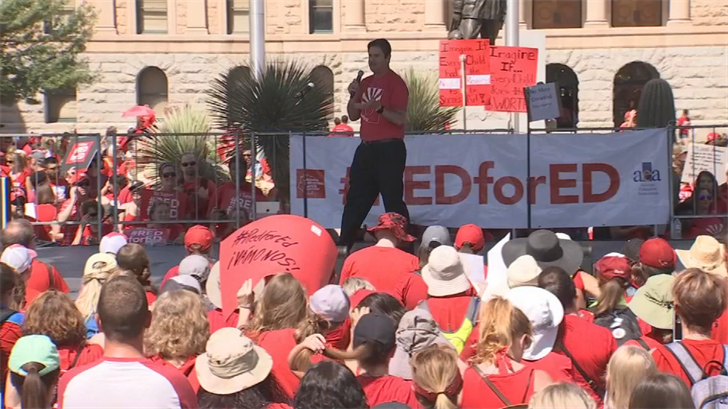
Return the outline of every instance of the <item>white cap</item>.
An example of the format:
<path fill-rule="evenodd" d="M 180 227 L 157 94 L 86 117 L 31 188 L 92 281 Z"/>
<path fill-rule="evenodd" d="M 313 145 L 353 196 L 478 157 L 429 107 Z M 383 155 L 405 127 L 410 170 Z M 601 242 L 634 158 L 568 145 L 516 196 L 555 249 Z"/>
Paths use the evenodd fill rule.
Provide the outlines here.
<path fill-rule="evenodd" d="M 538 287 L 525 286 L 512 289 L 507 293 L 505 298 L 524 313 L 532 324 L 534 329 L 532 344 L 523 353 L 523 359 L 533 361 L 541 359 L 551 352 L 557 337 L 559 325 L 562 321 L 564 316 L 563 307 L 557 297 L 548 291 Z"/>
<path fill-rule="evenodd" d="M 124 234 L 116 232 L 112 232 L 104 236 L 101 240 L 99 246 L 99 252 L 103 254 L 104 253 L 110 253 L 115 255 L 122 247 L 128 243 L 128 239 Z"/>
<path fill-rule="evenodd" d="M 340 285 L 327 285 L 318 290 L 310 297 L 309 306 L 314 313 L 332 322 L 344 322 L 349 316 L 350 300 Z"/>
<path fill-rule="evenodd" d="M 5 249 L 0 257 L 0 261 L 6 264 L 15 270 L 19 274 L 26 272 L 31 267 L 33 259 L 37 257 L 37 253 L 34 251 L 18 244 L 10 245 Z"/>
<path fill-rule="evenodd" d="M 211 268 L 210 260 L 203 256 L 195 254 L 187 256 L 183 259 L 179 266 L 179 275 L 189 275 L 195 278 L 201 283 L 207 281 L 210 274 Z"/>

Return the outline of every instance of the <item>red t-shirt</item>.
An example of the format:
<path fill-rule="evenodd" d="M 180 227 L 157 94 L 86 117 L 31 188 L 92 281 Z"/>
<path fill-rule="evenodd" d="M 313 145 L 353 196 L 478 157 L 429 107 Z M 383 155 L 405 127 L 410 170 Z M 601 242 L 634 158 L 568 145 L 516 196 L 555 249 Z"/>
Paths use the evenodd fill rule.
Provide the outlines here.
<path fill-rule="evenodd" d="M 69 293 L 69 287 L 55 266 L 44 263 L 37 259 L 33 259 L 31 266 L 31 273 L 26 283 L 26 305 L 28 305 L 34 300 L 36 296 L 50 289 L 51 287 L 51 276 L 53 280 L 53 288 L 64 293 Z M 35 291 L 27 291 L 30 289 Z"/>
<path fill-rule="evenodd" d="M 200 386 L 199 381 L 196 374 L 195 368 L 195 364 L 197 356 L 193 356 L 188 358 L 179 368 L 170 363 L 165 361 L 161 356 L 157 355 L 149 358 L 151 361 L 157 364 L 173 368 L 179 370 L 182 374 L 186 376 L 195 393 L 199 392 Z"/>
<path fill-rule="evenodd" d="M 396 298 L 403 304 L 408 311 L 413 309 L 422 301 L 426 300 L 428 296 L 428 287 L 420 275 L 415 273 L 407 273 L 398 282 L 393 295 Z"/>
<path fill-rule="evenodd" d="M 79 346 L 69 347 L 66 346 L 58 348 L 58 352 L 60 357 L 60 366 L 62 373 L 64 373 L 72 368 L 92 363 L 102 358 L 104 353 L 103 349 L 100 345 L 94 344 L 85 344 L 79 352 Z M 78 359 L 73 366 L 75 360 L 78 355 Z"/>
<path fill-rule="evenodd" d="M 711 331 L 711 339 L 722 344 L 728 344 L 728 312 L 724 311 L 724 313 L 713 324 Z"/>
<path fill-rule="evenodd" d="M 520 370 L 513 373 L 501 374 L 489 374 L 488 378 L 497 389 L 509 400 L 512 405 L 527 403 L 529 402 L 534 392 L 534 368 L 525 367 Z M 463 377 L 463 384 L 462 401 L 460 407 L 471 409 L 497 409 L 509 406 L 498 397 L 485 382 L 481 376 L 472 368 L 467 368 Z"/>
<path fill-rule="evenodd" d="M 686 116 L 680 116 L 677 121 L 677 125 L 680 127 L 681 126 L 690 126 L 690 118 Z M 685 128 L 686 129 L 680 129 L 679 132 L 680 136 L 688 136 L 689 133 L 689 129 Z"/>
<path fill-rule="evenodd" d="M 160 284 L 160 288 L 162 288 L 166 282 L 170 279 L 174 277 L 179 276 L 179 265 L 178 265 L 169 269 L 163 278 Z"/>
<path fill-rule="evenodd" d="M 683 239 L 692 239 L 701 235 L 716 236 L 725 230 L 725 218 L 715 217 L 710 218 L 703 218 L 693 219 L 691 226 L 687 231 L 683 233 Z"/>
<path fill-rule="evenodd" d="M 714 376 L 719 374 L 721 370 L 720 365 L 713 364 L 707 365 L 711 361 L 724 362 L 724 356 L 723 345 L 712 340 L 693 340 L 688 339 L 680 341 L 687 349 L 700 367 L 710 376 Z M 681 367 L 678 361 L 666 347 L 659 347 L 651 353 L 659 371 L 673 374 L 681 378 L 689 388 L 693 386 L 690 380 Z"/>
<path fill-rule="evenodd" d="M 42 204 L 35 206 L 36 219 L 26 216 L 31 222 L 35 221 L 40 222 L 51 222 L 56 220 L 58 211 L 55 205 L 51 204 Z M 41 241 L 46 241 L 48 242 L 53 241 L 51 235 L 51 225 L 34 225 L 33 229 L 37 239 Z"/>
<path fill-rule="evenodd" d="M 211 201 L 208 213 L 212 210 L 213 207 L 217 207 L 217 209 L 225 211 L 228 216 L 235 210 L 237 205 L 236 197 L 240 205 L 240 208 L 246 210 L 249 215 L 252 210 L 252 203 L 251 184 L 241 180 L 239 185 L 240 190 L 238 195 L 236 195 L 235 183 L 231 182 L 226 183 L 218 188 L 216 195 L 217 201 Z M 266 201 L 266 197 L 260 189 L 256 188 L 256 202 Z"/>
<path fill-rule="evenodd" d="M 373 99 L 379 101 L 384 108 L 390 110 L 403 111 L 407 110 L 408 92 L 406 84 L 399 75 L 390 70 L 381 77 L 370 76 L 362 80 L 359 86 L 359 90 L 355 96 L 355 101 L 365 103 Z M 374 109 L 369 108 L 361 110 L 361 140 L 370 141 L 390 139 L 400 139 L 404 137 L 404 125 L 395 125 L 378 113 Z"/>
<path fill-rule="evenodd" d="M 201 186 L 202 182 L 202 178 L 197 178 L 197 180 L 193 182 L 183 182 L 183 191 L 189 197 L 187 207 L 195 218 L 205 218 L 209 208 L 210 203 L 215 202 L 216 196 L 216 185 L 214 181 L 207 179 L 205 189 L 207 190 L 208 198 L 203 200 L 198 197 L 197 192 Z M 255 199 L 260 201 L 260 196 Z"/>
<path fill-rule="evenodd" d="M 522 360 L 521 363 L 527 367 L 545 372 L 550 375 L 554 382 L 564 382 L 573 383 L 575 382 L 574 375 L 576 371 L 570 359 L 563 355 L 558 354 L 554 352 L 551 352 L 539 360 L 533 361 Z"/>
<path fill-rule="evenodd" d="M 124 204 L 133 201 L 132 193 L 130 187 L 130 185 L 123 187 L 119 192 L 117 196 L 118 205 L 119 204 Z"/>
<path fill-rule="evenodd" d="M 18 197 L 23 196 L 27 197 L 27 180 L 30 176 L 30 171 L 24 170 L 19 173 L 11 173 L 10 175 L 12 183 L 11 192 L 11 201 Z"/>
<path fill-rule="evenodd" d="M 227 319 L 223 314 L 223 310 L 217 308 L 207 312 L 207 316 L 210 327 L 210 333 L 213 333 L 219 329 L 227 327 L 237 328 L 238 324 L 239 316 L 239 311 L 235 310 Z"/>
<path fill-rule="evenodd" d="M 372 377 L 364 375 L 360 375 L 356 377 L 363 389 L 370 407 L 385 403 L 394 402 L 402 403 L 412 408 L 419 408 L 420 406 L 413 389 L 413 382 L 408 380 L 389 375 L 378 377 Z"/>
<path fill-rule="evenodd" d="M 665 348 L 662 344 L 656 340 L 647 336 L 643 335 L 640 339 L 647 345 L 650 352 L 659 348 Z M 643 345 L 638 341 L 633 339 L 633 340 L 626 341 L 624 345 L 636 346 L 642 349 L 645 349 Z"/>
<path fill-rule="evenodd" d="M 582 318 L 572 315 L 565 315 L 560 330 L 560 336 L 564 346 L 578 363 L 587 375 L 601 388 L 605 388 L 605 381 L 604 376 L 609 360 L 617 347 L 616 341 L 608 329 L 589 322 Z M 602 406 L 602 400 L 588 384 L 579 372 L 574 372 L 574 378 L 576 383 L 591 395 L 598 405 Z M 563 351 L 558 351 L 559 354 L 566 356 Z"/>
<path fill-rule="evenodd" d="M 419 269 L 419 260 L 414 256 L 396 248 L 373 246 L 354 252 L 346 258 L 341 273 L 340 284 L 344 283 L 350 276 L 365 279 L 373 285 L 378 292 L 385 292 L 394 296 L 400 279 L 406 275 Z"/>
<path fill-rule="evenodd" d="M 338 124 L 340 125 L 335 125 L 331 131 L 333 133 L 328 136 L 332 137 L 353 137 L 353 128 L 348 125 L 344 124 Z"/>
<path fill-rule="evenodd" d="M 152 306 L 152 304 L 156 301 L 157 297 L 157 295 L 152 292 L 147 290 L 146 292 L 145 290 L 145 296 L 147 300 L 148 304 L 148 306 Z"/>
<path fill-rule="evenodd" d="M 22 327 L 24 317 L 24 313 L 16 313 L 6 321 L 0 325 L 0 375 L 2 379 L 6 379 L 8 370 L 7 363 L 11 352 L 16 342 L 23 336 Z M 3 381 L 0 390 L 4 390 L 5 382 Z"/>
<path fill-rule="evenodd" d="M 269 353 L 273 360 L 273 366 L 271 372 L 285 396 L 292 400 L 300 384 L 300 380 L 290 369 L 288 362 L 288 356 L 291 350 L 297 345 L 294 337 L 295 329 L 291 328 L 268 331 L 259 334 L 257 341 L 258 346 L 264 349 Z"/>
<path fill-rule="evenodd" d="M 170 206 L 170 210 L 169 214 L 170 220 L 184 220 L 187 216 L 187 206 L 188 200 L 187 195 L 181 192 L 165 192 L 146 189 L 142 191 L 141 205 L 140 212 L 141 220 L 150 220 L 150 212 L 152 204 L 157 201 L 162 201 L 168 203 Z"/>

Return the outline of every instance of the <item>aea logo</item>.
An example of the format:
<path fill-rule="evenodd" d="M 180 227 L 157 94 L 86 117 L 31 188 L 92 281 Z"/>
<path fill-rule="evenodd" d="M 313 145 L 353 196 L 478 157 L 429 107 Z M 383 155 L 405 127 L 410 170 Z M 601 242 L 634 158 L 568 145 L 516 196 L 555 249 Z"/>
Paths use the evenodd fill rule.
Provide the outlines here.
<path fill-rule="evenodd" d="M 652 170 L 652 162 L 642 162 L 642 171 L 638 170 L 634 171 L 633 176 L 633 182 L 642 182 L 640 183 L 649 182 L 656 182 L 661 181 L 661 176 L 659 170 Z"/>
<path fill-rule="evenodd" d="M 362 96 L 362 102 L 366 103 L 370 101 L 381 101 L 383 92 L 383 89 L 369 86 L 366 91 Z M 361 116 L 363 120 L 369 123 L 374 124 L 379 124 L 379 117 L 378 113 L 375 117 L 375 110 L 370 108 L 363 110 Z"/>

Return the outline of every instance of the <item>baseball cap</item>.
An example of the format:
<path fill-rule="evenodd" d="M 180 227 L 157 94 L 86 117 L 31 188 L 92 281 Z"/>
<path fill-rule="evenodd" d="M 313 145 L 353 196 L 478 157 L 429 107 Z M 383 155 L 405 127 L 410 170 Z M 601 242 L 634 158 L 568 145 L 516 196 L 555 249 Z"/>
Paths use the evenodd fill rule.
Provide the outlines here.
<path fill-rule="evenodd" d="M 447 245 L 451 247 L 452 243 L 448 229 L 445 227 L 436 225 L 434 226 L 429 226 L 424 232 L 421 245 L 424 247 L 431 247 L 436 243 L 439 245 Z"/>
<path fill-rule="evenodd" d="M 627 241 L 624 245 L 622 249 L 622 254 L 626 257 L 632 262 L 640 262 L 640 251 L 641 247 L 645 241 L 641 239 L 632 239 Z"/>
<path fill-rule="evenodd" d="M 314 313 L 329 321 L 339 323 L 345 321 L 349 316 L 349 312 L 350 302 L 348 297 L 341 286 L 331 284 L 323 287 L 317 291 L 310 297 L 309 306 Z"/>
<path fill-rule="evenodd" d="M 467 224 L 462 226 L 461 226 L 456 235 L 455 242 L 455 247 L 459 250 L 463 247 L 464 243 L 470 243 L 474 252 L 478 252 L 484 248 L 485 240 L 482 229 L 474 224 Z"/>
<path fill-rule="evenodd" d="M 15 270 L 19 274 L 26 272 L 31 267 L 33 259 L 37 258 L 37 253 L 33 250 L 27 248 L 19 244 L 14 244 L 9 246 L 5 249 L 0 257 L 0 261 L 6 264 Z"/>
<path fill-rule="evenodd" d="M 677 257 L 674 250 L 667 241 L 661 238 L 652 238 L 645 241 L 640 248 L 639 257 L 641 263 L 650 267 L 664 269 L 675 267 Z"/>
<path fill-rule="evenodd" d="M 396 328 L 393 320 L 387 316 L 374 313 L 369 313 L 360 318 L 355 328 L 353 345 L 355 349 L 367 341 L 376 341 L 382 344 L 385 350 L 389 350 L 395 347 L 395 334 Z"/>
<path fill-rule="evenodd" d="M 193 277 L 189 275 L 182 275 L 173 277 L 166 281 L 162 287 L 159 292 L 160 295 L 166 292 L 180 290 L 187 290 L 199 295 L 201 294 L 201 287 L 199 282 Z"/>
<path fill-rule="evenodd" d="M 196 225 L 188 229 L 184 237 L 185 248 L 189 251 L 205 251 L 210 248 L 214 239 L 214 235 L 210 229 L 201 225 Z M 199 248 L 192 248 L 192 245 L 199 246 Z"/>
<path fill-rule="evenodd" d="M 380 230 L 388 230 L 394 234 L 397 239 L 406 242 L 412 242 L 416 239 L 407 233 L 406 230 L 408 222 L 406 218 L 398 213 L 390 212 L 391 213 L 386 213 L 380 216 L 377 225 L 367 230 L 373 234 Z"/>
<path fill-rule="evenodd" d="M 191 276 L 201 283 L 206 282 L 210 274 L 211 268 L 210 260 L 203 256 L 195 254 L 187 256 L 183 259 L 179 266 L 179 275 L 187 275 Z"/>
<path fill-rule="evenodd" d="M 605 256 L 598 260 L 595 266 L 596 271 L 599 277 L 606 281 L 608 281 L 614 278 L 620 278 L 629 281 L 631 274 L 631 267 L 627 258 L 618 256 Z"/>
<path fill-rule="evenodd" d="M 128 239 L 124 234 L 116 232 L 111 232 L 102 238 L 99 244 L 99 253 L 110 253 L 114 255 L 118 253 L 119 249 L 128 243 Z"/>
<path fill-rule="evenodd" d="M 9 370 L 22 376 L 27 376 L 28 374 L 22 367 L 28 363 L 35 362 L 45 366 L 37 373 L 42 377 L 60 368 L 60 358 L 56 346 L 48 336 L 44 335 L 28 335 L 20 338 L 15 344 L 11 352 L 8 362 L 8 366 Z"/>
<path fill-rule="evenodd" d="M 114 255 L 109 253 L 98 253 L 89 257 L 86 261 L 83 273 L 83 280 L 85 284 L 93 279 L 96 279 L 102 281 L 106 280 L 111 272 L 119 266 Z"/>
<path fill-rule="evenodd" d="M 523 353 L 523 359 L 535 361 L 542 358 L 552 351 L 559 331 L 559 325 L 564 317 L 563 306 L 556 296 L 548 291 L 538 287 L 525 286 L 512 289 L 505 296 L 513 305 L 524 313 L 532 324 L 534 331 L 531 344 Z"/>

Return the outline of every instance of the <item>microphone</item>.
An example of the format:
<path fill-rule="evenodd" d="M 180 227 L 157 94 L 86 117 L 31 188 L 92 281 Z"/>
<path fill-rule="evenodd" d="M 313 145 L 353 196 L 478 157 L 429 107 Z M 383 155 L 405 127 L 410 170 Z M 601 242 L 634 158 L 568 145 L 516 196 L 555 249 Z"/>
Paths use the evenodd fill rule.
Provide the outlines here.
<path fill-rule="evenodd" d="M 363 70 L 359 70 L 357 74 L 356 81 L 358 83 L 360 83 L 362 78 L 364 74 L 364 72 Z M 350 95 L 352 98 L 356 95 L 354 93 L 350 93 Z"/>
<path fill-rule="evenodd" d="M 309 82 L 306 86 L 306 87 L 299 91 L 295 96 L 296 99 L 301 99 L 305 97 L 307 93 L 309 93 L 315 86 L 314 82 Z"/>

